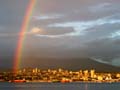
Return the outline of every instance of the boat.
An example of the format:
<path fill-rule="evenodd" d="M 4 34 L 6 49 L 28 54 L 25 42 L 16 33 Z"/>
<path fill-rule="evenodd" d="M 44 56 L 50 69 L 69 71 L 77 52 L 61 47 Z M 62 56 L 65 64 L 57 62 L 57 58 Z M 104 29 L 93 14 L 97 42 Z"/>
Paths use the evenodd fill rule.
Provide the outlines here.
<path fill-rule="evenodd" d="M 25 80 L 11 80 L 8 82 L 19 83 L 23 83 L 27 81 Z"/>

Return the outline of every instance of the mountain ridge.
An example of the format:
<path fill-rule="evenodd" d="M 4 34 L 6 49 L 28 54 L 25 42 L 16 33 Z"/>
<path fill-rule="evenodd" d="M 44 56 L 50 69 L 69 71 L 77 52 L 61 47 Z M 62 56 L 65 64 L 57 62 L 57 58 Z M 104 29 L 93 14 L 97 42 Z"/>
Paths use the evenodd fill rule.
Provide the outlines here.
<path fill-rule="evenodd" d="M 25 66 L 31 67 L 31 66 L 35 68 L 36 67 L 43 69 L 48 69 L 48 68 L 52 69 L 56 69 L 61 68 L 75 71 L 78 70 L 84 70 L 89 69 L 87 70 L 94 69 L 99 72 L 120 72 L 120 67 L 118 67 L 110 65 L 104 63 L 100 63 L 89 58 L 69 58 L 71 59 L 65 58 L 60 58 L 62 59 L 58 58 L 60 59 L 54 58 L 48 58 L 50 59 L 44 58 L 40 58 L 42 59 L 34 60 L 35 61 L 30 63 L 32 64 L 29 63 L 29 65 L 24 64 L 26 65 L 22 67 L 25 68 L 27 67 Z"/>

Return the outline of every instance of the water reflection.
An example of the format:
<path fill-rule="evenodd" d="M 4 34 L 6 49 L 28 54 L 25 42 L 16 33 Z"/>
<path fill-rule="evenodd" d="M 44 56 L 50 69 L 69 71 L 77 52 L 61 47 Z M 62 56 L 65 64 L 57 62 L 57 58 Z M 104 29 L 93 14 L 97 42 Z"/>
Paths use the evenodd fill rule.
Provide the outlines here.
<path fill-rule="evenodd" d="M 85 84 L 85 90 L 88 90 L 88 84 Z"/>

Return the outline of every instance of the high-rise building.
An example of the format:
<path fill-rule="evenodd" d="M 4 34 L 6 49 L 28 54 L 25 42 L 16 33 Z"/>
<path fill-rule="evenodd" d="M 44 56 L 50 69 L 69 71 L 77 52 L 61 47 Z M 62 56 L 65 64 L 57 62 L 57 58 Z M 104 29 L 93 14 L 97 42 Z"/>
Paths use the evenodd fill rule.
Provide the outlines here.
<path fill-rule="evenodd" d="M 94 78 L 95 74 L 95 70 L 90 70 L 90 77 L 93 78 Z"/>

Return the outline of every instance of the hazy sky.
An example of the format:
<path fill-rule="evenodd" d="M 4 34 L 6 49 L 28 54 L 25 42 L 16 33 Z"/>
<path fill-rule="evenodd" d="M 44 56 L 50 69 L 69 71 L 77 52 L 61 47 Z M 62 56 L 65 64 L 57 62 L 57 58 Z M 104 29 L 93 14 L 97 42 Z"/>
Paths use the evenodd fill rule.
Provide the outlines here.
<path fill-rule="evenodd" d="M 27 63 L 32 63 L 36 64 L 44 58 L 48 58 L 46 59 L 53 58 L 75 58 L 88 57 L 99 62 L 105 63 L 117 66 L 120 66 L 120 11 L 120 0 L 37 0 L 37 2 L 34 8 L 34 11 L 31 17 L 29 28 L 26 33 L 26 37 L 23 50 L 22 58 L 21 62 L 23 63 L 21 64 L 27 65 Z M 0 67 L 12 67 L 13 62 L 14 54 L 16 47 L 17 40 L 24 14 L 25 14 L 26 10 L 26 8 L 30 0 L 0 0 Z"/>

